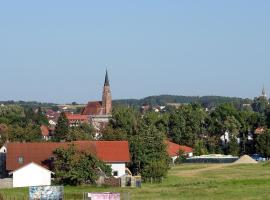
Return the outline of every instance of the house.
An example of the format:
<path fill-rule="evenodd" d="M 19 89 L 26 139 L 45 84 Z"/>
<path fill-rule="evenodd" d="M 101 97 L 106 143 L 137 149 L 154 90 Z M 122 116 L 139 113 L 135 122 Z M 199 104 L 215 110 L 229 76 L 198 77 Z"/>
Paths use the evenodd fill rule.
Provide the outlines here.
<path fill-rule="evenodd" d="M 13 175 L 12 184 L 13 187 L 20 187 L 39 186 L 46 186 L 51 185 L 51 174 L 53 174 L 54 173 L 48 170 L 48 169 L 37 164 L 33 162 L 31 162 L 27 164 L 16 170 L 11 172 L 10 175 L 12 174 Z"/>
<path fill-rule="evenodd" d="M 87 151 L 94 154 L 97 158 L 101 160 L 111 167 L 112 171 L 112 175 L 117 178 L 125 175 L 126 164 L 130 162 L 129 147 L 127 141 L 76 141 L 72 143 L 64 142 L 66 143 L 55 143 L 51 142 L 41 143 L 8 143 L 7 148 L 6 164 L 6 168 L 8 172 L 13 172 L 18 169 L 33 162 L 49 170 L 54 158 L 53 154 L 54 150 L 61 147 L 66 148 L 69 144 L 73 144 L 80 150 Z M 32 173 L 31 177 L 37 175 L 34 173 Z"/>
<path fill-rule="evenodd" d="M 58 119 L 60 115 L 60 112 L 58 111 L 56 112 L 50 109 L 49 108 L 46 112 L 46 116 L 50 125 L 50 127 L 55 127 L 57 123 Z"/>
<path fill-rule="evenodd" d="M 264 133 L 265 131 L 266 130 L 262 127 L 257 127 L 259 128 L 256 128 L 254 132 L 256 135 L 260 135 Z"/>
<path fill-rule="evenodd" d="M 40 127 L 42 136 L 44 140 L 48 141 L 50 138 L 50 131 L 49 127 L 45 126 L 46 125 L 41 125 Z"/>
<path fill-rule="evenodd" d="M 72 127 L 76 127 L 84 123 L 89 123 L 89 117 L 86 115 L 77 114 L 69 113 L 65 113 L 67 120 L 68 118 L 69 126 Z"/>
<path fill-rule="evenodd" d="M 174 163 L 176 159 L 177 159 L 179 155 L 179 151 L 182 151 L 186 157 L 192 157 L 193 155 L 193 149 L 190 147 L 182 145 L 179 145 L 175 143 L 168 141 L 166 141 L 167 147 L 167 152 L 170 158 L 172 158 L 173 162 Z"/>
<path fill-rule="evenodd" d="M 0 149 L 0 178 L 5 178 L 6 176 L 6 160 L 7 146 L 5 143 Z"/>

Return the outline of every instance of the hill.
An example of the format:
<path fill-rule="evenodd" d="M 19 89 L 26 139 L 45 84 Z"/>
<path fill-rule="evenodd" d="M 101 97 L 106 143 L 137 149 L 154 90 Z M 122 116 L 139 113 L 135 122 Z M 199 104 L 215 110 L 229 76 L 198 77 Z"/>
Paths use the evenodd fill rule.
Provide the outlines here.
<path fill-rule="evenodd" d="M 155 105 L 166 105 L 171 103 L 182 104 L 197 103 L 201 104 L 205 107 L 212 107 L 219 104 L 226 103 L 233 103 L 240 106 L 240 105 L 245 104 L 251 104 L 253 100 L 249 99 L 245 99 L 234 97 L 213 96 L 188 96 L 168 95 L 161 95 L 157 96 L 151 96 L 141 99 L 128 99 L 114 100 L 113 103 L 116 104 L 123 104 L 131 106 L 141 106 L 147 104 L 154 106 Z"/>

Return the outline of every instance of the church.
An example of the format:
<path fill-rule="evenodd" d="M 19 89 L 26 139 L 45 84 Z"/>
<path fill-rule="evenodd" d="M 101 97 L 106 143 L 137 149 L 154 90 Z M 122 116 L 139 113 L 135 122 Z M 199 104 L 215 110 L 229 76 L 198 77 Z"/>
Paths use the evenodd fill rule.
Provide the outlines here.
<path fill-rule="evenodd" d="M 81 114 L 89 116 L 90 121 L 94 127 L 99 133 L 100 129 L 104 128 L 109 121 L 112 115 L 112 98 L 111 94 L 109 78 L 108 72 L 106 69 L 105 79 L 103 89 L 102 97 L 102 101 L 94 101 L 88 102 L 88 104 L 82 109 Z"/>

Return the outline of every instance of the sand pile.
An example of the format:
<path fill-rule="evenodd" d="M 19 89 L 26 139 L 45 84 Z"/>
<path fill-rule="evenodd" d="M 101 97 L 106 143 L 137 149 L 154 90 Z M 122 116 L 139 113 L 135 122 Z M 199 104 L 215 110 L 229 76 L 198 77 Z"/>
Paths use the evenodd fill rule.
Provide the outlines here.
<path fill-rule="evenodd" d="M 238 160 L 233 163 L 237 164 L 253 164 L 258 163 L 258 162 L 249 156 L 247 155 L 243 155 L 243 156 L 238 159 Z"/>

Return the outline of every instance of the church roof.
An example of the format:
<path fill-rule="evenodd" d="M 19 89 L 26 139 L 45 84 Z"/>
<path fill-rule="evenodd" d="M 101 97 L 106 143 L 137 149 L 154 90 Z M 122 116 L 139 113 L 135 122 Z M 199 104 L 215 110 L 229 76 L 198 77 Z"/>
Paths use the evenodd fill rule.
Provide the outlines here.
<path fill-rule="evenodd" d="M 102 102 L 100 101 L 96 101 L 92 102 L 87 102 L 89 103 L 85 106 L 87 107 L 84 107 L 81 113 L 83 115 L 98 115 L 103 114 L 102 111 L 103 113 Z"/>

